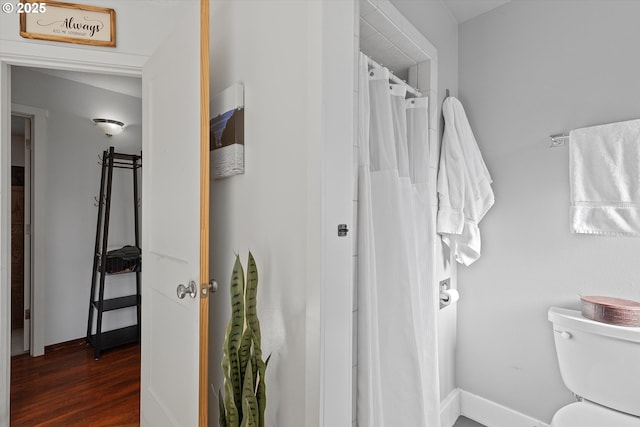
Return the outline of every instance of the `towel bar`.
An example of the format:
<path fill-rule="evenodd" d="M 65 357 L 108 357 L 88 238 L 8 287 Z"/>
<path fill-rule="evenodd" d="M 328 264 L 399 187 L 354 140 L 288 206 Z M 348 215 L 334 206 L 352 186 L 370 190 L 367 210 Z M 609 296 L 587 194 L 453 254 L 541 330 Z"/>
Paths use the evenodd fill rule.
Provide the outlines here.
<path fill-rule="evenodd" d="M 563 134 L 554 134 L 556 135 L 551 135 L 549 138 L 549 147 L 552 148 L 563 146 L 565 145 L 565 144 L 569 139 L 569 135 Z"/>

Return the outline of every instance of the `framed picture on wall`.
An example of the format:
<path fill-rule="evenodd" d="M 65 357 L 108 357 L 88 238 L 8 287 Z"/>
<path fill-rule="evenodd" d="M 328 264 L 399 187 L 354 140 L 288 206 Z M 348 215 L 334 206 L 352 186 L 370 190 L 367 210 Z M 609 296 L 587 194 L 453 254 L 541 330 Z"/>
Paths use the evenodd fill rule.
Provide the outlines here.
<path fill-rule="evenodd" d="M 212 118 L 210 122 L 210 149 L 212 153 L 212 174 L 215 179 L 224 178 L 244 173 L 244 89 L 242 84 L 235 84 L 212 98 Z"/>
<path fill-rule="evenodd" d="M 20 35 L 25 38 L 99 46 L 112 47 L 116 46 L 115 27 L 115 9 L 46 0 L 40 1 L 22 0 L 14 6 L 20 18 Z"/>

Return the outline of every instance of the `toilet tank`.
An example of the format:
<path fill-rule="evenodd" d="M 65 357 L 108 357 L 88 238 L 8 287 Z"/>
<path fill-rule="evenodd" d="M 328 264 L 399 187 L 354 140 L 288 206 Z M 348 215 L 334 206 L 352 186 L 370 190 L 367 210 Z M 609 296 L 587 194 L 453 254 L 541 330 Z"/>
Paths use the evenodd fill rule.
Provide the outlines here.
<path fill-rule="evenodd" d="M 640 416 L 640 328 L 611 325 L 591 320 L 582 316 L 580 311 L 551 307 L 548 313 L 548 318 L 553 324 L 556 351 L 562 378 L 565 384 L 571 391 L 587 400 L 636 416 Z"/>

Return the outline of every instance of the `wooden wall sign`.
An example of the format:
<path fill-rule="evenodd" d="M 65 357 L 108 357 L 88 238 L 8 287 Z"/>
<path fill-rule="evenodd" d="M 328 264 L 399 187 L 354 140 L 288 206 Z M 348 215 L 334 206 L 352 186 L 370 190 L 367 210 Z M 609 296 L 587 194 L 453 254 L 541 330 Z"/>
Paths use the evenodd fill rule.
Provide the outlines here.
<path fill-rule="evenodd" d="M 39 1 L 21 0 L 20 27 L 20 36 L 27 38 L 100 46 L 115 47 L 115 13 L 114 9 L 54 1 Z"/>

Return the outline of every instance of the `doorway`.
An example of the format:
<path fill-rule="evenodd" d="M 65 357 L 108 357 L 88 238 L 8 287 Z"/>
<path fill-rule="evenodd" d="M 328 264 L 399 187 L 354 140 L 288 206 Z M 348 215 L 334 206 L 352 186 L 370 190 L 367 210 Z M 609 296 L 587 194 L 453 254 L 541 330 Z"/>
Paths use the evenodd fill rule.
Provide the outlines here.
<path fill-rule="evenodd" d="M 28 352 L 30 348 L 31 276 L 31 242 L 30 238 L 31 198 L 31 161 L 30 152 L 32 128 L 32 117 L 18 114 L 12 114 L 11 121 L 11 286 L 11 357 Z"/>
<path fill-rule="evenodd" d="M 33 276 L 34 298 L 38 297 L 44 302 L 38 307 L 32 307 L 31 316 L 33 323 L 41 326 L 42 354 L 56 344 L 82 341 L 86 335 L 97 213 L 96 199 L 99 194 L 101 171 L 99 155 L 111 145 L 119 152 L 139 155 L 141 148 L 141 98 L 134 93 L 123 93 L 125 89 L 107 86 L 118 80 L 126 83 L 137 82 L 138 89 L 141 85 L 140 78 L 115 79 L 111 76 L 87 73 L 70 73 L 44 69 L 12 66 L 11 74 L 13 105 L 24 115 L 33 104 L 43 107 L 40 114 L 46 122 L 45 135 L 33 131 L 33 175 L 25 172 L 25 176 L 33 176 L 33 265 L 36 272 Z M 129 174 L 115 173 L 109 246 L 121 246 L 133 241 L 133 190 Z M 113 118 L 124 122 L 128 125 L 120 136 L 108 137 L 90 120 L 97 117 Z M 126 312 L 106 315 L 103 323 L 106 329 L 115 329 L 123 324 L 136 323 L 135 307 Z M 114 279 L 105 295 L 117 297 L 120 292 L 128 292 L 134 280 L 123 275 Z M 62 98 L 62 93 L 71 98 L 87 100 L 72 106 Z M 11 155 L 18 151 L 15 144 L 11 149 Z M 16 379 L 12 371 L 11 384 Z M 139 360 L 135 371 L 140 371 Z M 35 128 L 36 116 L 31 126 Z M 14 407 L 12 395 L 12 415 Z"/>

